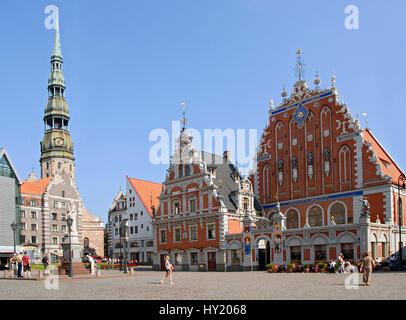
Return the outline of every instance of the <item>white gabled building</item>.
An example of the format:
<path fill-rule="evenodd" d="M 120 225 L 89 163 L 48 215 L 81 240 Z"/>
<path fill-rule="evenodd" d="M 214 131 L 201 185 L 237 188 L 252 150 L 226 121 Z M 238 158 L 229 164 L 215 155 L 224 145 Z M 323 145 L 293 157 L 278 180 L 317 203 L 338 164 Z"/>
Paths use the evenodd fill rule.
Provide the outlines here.
<path fill-rule="evenodd" d="M 162 190 L 162 184 L 131 178 L 126 175 L 126 195 L 120 190 L 114 199 L 113 203 L 108 212 L 109 220 L 107 227 L 108 233 L 108 240 L 109 254 L 110 258 L 119 258 L 124 256 L 124 240 L 120 235 L 120 222 L 124 219 L 128 219 L 128 234 L 129 240 L 127 244 L 128 259 L 133 260 L 137 260 L 139 264 L 152 264 L 152 255 L 154 248 L 152 229 L 152 222 L 153 212 L 152 207 L 157 208 L 159 203 L 158 197 Z"/>

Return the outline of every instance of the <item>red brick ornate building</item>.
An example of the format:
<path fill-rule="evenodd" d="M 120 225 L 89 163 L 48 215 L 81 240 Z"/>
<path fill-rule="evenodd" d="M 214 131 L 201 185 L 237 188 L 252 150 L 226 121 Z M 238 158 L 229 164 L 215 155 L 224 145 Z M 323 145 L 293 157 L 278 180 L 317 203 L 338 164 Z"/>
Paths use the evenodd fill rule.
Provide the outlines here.
<path fill-rule="evenodd" d="M 172 158 L 172 162 L 168 170 L 163 190 L 159 198 L 160 202 L 152 223 L 156 255 L 153 258 L 153 265 L 155 270 L 163 269 L 164 259 L 168 254 L 176 269 L 195 271 L 226 271 L 233 254 L 241 256 L 240 251 L 229 251 L 227 246 L 226 235 L 242 232 L 242 220 L 245 212 L 252 216 L 256 215 L 253 190 L 250 180 L 241 177 L 235 167 L 230 161 L 228 151 L 221 156 L 194 149 L 191 144 L 192 138 L 184 128 L 178 140 L 178 148 Z"/>
<path fill-rule="evenodd" d="M 252 226 L 250 234 L 252 245 L 252 267 L 257 268 L 264 268 L 266 263 L 311 263 L 336 259 L 340 252 L 344 253 L 345 259 L 359 261 L 363 252 L 369 250 L 375 258 L 384 257 L 399 250 L 399 222 L 398 215 L 399 205 L 404 220 L 405 213 L 402 204 L 406 197 L 405 189 L 401 190 L 401 200 L 398 200 L 398 178 L 402 173 L 400 169 L 374 136 L 369 129 L 361 129 L 358 120 L 353 118 L 346 104 L 340 102 L 334 75 L 331 81 L 331 88 L 322 91 L 319 86 L 320 81 L 317 76 L 315 80 L 316 87 L 312 89 L 300 78 L 294 85 L 291 96 L 284 90 L 282 94 L 283 102 L 275 108 L 271 102 L 269 113 L 269 122 L 263 132 L 257 157 L 257 169 L 251 177 L 255 188 L 255 193 L 263 209 L 263 218 L 256 222 L 246 222 Z M 360 215 L 364 198 L 370 204 L 370 217 Z M 228 241 L 242 241 L 242 234 L 229 237 Z M 279 200 L 281 213 L 276 210 L 276 199 Z M 406 240 L 406 235 L 403 230 L 401 239 Z"/>

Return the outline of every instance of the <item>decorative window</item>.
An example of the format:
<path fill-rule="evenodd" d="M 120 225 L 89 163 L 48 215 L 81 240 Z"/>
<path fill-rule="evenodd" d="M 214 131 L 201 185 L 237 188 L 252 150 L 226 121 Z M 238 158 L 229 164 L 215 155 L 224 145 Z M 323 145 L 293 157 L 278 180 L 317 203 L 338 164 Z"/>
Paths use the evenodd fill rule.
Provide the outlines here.
<path fill-rule="evenodd" d="M 344 224 L 346 223 L 345 214 L 345 208 L 343 204 L 339 203 L 336 203 L 332 205 L 330 209 L 330 219 L 333 217 L 335 223 L 338 224 Z"/>
<path fill-rule="evenodd" d="M 249 199 L 247 198 L 243 198 L 243 207 L 244 213 L 247 212 L 248 212 L 249 206 Z"/>
<path fill-rule="evenodd" d="M 31 218 L 33 219 L 37 219 L 37 212 L 33 211 L 31 211 Z"/>
<path fill-rule="evenodd" d="M 322 226 L 322 211 L 319 207 L 315 206 L 314 206 L 309 210 L 308 217 L 308 222 L 311 227 Z"/>
<path fill-rule="evenodd" d="M 32 207 L 36 207 L 37 206 L 36 199 L 32 199 L 30 200 L 30 204 Z"/>
<path fill-rule="evenodd" d="M 214 240 L 216 238 L 215 229 L 215 224 L 208 224 L 207 227 L 207 239 L 210 240 Z"/>
<path fill-rule="evenodd" d="M 174 201 L 173 211 L 175 215 L 179 214 L 180 212 L 180 204 L 177 200 L 175 203 Z"/>
<path fill-rule="evenodd" d="M 191 265 L 197 265 L 198 263 L 198 253 L 196 252 L 191 252 L 190 255 L 190 259 Z"/>
<path fill-rule="evenodd" d="M 191 198 L 189 202 L 190 204 L 190 212 L 195 213 L 196 211 L 196 200 L 197 199 L 193 198 L 192 199 Z"/>
<path fill-rule="evenodd" d="M 190 226 L 190 241 L 197 241 L 198 239 L 198 227 L 196 226 Z"/>
<path fill-rule="evenodd" d="M 21 210 L 20 213 L 21 211 L 21 217 L 25 217 L 24 218 L 26 217 L 26 213 L 25 210 Z"/>
<path fill-rule="evenodd" d="M 57 232 L 58 230 L 58 226 L 56 225 L 52 225 L 52 230 L 53 232 Z"/>
<path fill-rule="evenodd" d="M 166 243 L 166 230 L 160 230 L 160 243 Z"/>
<path fill-rule="evenodd" d="M 174 231 L 174 242 L 181 242 L 181 228 L 175 228 Z"/>
<path fill-rule="evenodd" d="M 286 223 L 286 227 L 287 229 L 291 229 L 298 228 L 299 226 L 299 220 L 297 211 L 296 211 L 292 209 L 288 211 L 286 215 L 287 216 Z"/>

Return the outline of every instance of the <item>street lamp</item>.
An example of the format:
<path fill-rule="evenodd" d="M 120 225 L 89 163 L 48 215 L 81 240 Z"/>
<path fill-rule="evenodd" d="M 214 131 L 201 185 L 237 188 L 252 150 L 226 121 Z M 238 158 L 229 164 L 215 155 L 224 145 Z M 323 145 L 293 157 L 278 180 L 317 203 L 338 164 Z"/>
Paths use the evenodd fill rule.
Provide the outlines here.
<path fill-rule="evenodd" d="M 71 245 L 71 227 L 73 223 L 73 219 L 69 216 L 66 220 L 68 228 L 69 236 L 69 277 L 73 277 L 72 262 Z"/>
<path fill-rule="evenodd" d="M 406 177 L 403 173 L 399 176 L 398 181 L 398 215 L 399 235 L 399 251 L 400 261 L 400 265 L 402 265 L 402 242 L 401 238 L 402 234 L 402 227 L 403 221 L 402 217 L 403 213 L 403 207 L 400 195 L 400 189 L 406 189 Z M 401 188 L 401 181 L 403 182 Z"/>
<path fill-rule="evenodd" d="M 16 253 L 16 236 L 17 224 L 13 221 L 14 222 L 10 225 L 14 235 L 14 253 Z"/>
<path fill-rule="evenodd" d="M 128 223 L 128 219 L 123 219 L 121 223 L 121 227 L 122 235 L 124 239 L 124 273 L 128 273 L 127 260 L 127 237 Z"/>

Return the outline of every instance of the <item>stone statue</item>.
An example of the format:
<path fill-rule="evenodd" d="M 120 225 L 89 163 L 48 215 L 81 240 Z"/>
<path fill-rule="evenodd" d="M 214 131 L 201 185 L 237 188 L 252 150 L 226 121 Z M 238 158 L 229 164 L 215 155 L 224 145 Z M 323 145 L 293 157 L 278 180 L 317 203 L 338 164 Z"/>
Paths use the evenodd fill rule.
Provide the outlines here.
<path fill-rule="evenodd" d="M 292 167 L 293 169 L 297 169 L 297 160 L 295 156 L 293 156 L 291 161 L 292 163 Z"/>
<path fill-rule="evenodd" d="M 72 199 L 70 203 L 71 209 L 68 214 L 72 219 L 73 220 L 72 222 L 71 231 L 73 236 L 76 235 L 78 235 L 77 224 L 77 213 L 74 202 Z"/>
<path fill-rule="evenodd" d="M 155 210 L 155 208 L 153 204 L 151 208 L 152 209 L 152 213 L 153 217 L 155 217 L 155 213 L 156 215 Z"/>
<path fill-rule="evenodd" d="M 324 152 L 325 161 L 328 162 L 329 162 L 330 156 L 330 151 L 328 147 L 325 148 L 323 154 Z"/>
<path fill-rule="evenodd" d="M 363 203 L 361 210 L 361 217 L 369 217 L 370 215 L 370 205 L 367 199 L 366 198 L 363 198 L 359 200 Z"/>
<path fill-rule="evenodd" d="M 281 159 L 279 159 L 278 162 L 278 168 L 281 172 L 283 169 L 284 161 Z"/>
<path fill-rule="evenodd" d="M 307 156 L 308 160 L 308 165 L 313 165 L 313 157 L 314 159 L 312 152 L 309 152 Z"/>

